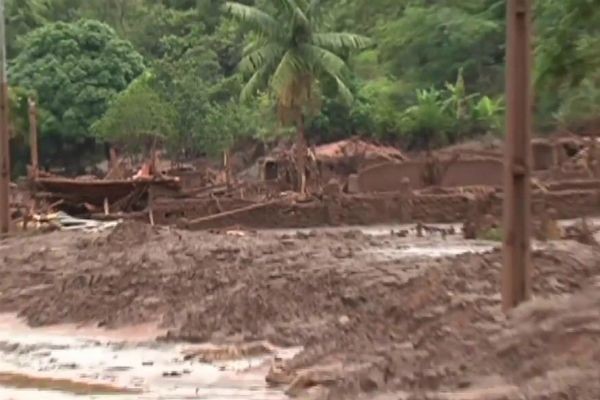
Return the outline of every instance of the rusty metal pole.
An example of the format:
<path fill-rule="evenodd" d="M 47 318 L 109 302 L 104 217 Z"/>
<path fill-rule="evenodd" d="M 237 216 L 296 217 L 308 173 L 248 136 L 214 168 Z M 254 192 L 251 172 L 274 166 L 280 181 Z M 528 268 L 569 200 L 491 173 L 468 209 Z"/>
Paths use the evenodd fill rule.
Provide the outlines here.
<path fill-rule="evenodd" d="M 8 91 L 5 34 L 5 0 L 0 0 L 0 98 L 0 233 L 4 234 L 9 232 L 10 224 L 9 198 L 10 182 L 10 162 L 9 139 L 8 102 Z"/>
<path fill-rule="evenodd" d="M 504 170 L 504 224 L 502 290 L 502 303 L 504 311 L 508 311 L 529 298 L 531 291 L 531 250 L 530 246 L 531 224 L 531 147 L 532 107 L 533 93 L 531 83 L 532 55 L 531 46 L 531 0 L 507 0 L 507 38 L 506 61 L 506 102 L 507 106 L 506 119 L 506 140 Z"/>
<path fill-rule="evenodd" d="M 37 122 L 37 106 L 35 101 L 33 98 L 29 98 L 28 102 L 29 108 L 29 113 L 30 141 L 31 173 L 31 177 L 34 179 L 38 177 L 39 165 L 38 143 Z"/>

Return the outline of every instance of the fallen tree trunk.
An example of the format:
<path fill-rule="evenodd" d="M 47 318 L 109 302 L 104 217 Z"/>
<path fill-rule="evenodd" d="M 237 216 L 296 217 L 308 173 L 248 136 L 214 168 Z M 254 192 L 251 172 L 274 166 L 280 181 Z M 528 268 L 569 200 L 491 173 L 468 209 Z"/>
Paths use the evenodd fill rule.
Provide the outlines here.
<path fill-rule="evenodd" d="M 207 216 L 192 220 L 183 219 L 178 223 L 178 227 L 186 229 L 208 229 L 217 225 L 221 222 L 233 217 L 237 217 L 241 215 L 272 206 L 289 202 L 289 199 L 279 199 L 256 204 L 248 206 Z"/>

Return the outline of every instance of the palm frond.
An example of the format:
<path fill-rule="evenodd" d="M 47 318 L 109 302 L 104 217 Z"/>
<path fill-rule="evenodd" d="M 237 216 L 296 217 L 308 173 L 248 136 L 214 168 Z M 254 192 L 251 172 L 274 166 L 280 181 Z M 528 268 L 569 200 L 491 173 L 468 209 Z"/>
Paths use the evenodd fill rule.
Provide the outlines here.
<path fill-rule="evenodd" d="M 312 26 L 310 21 L 306 15 L 304 10 L 300 7 L 297 4 L 295 8 L 291 10 L 292 14 L 293 20 L 292 24 L 298 26 L 302 26 L 306 32 L 311 32 L 312 30 Z"/>
<path fill-rule="evenodd" d="M 252 52 L 257 50 L 262 47 L 266 44 L 270 42 L 265 36 L 258 34 L 248 34 L 248 43 L 243 46 L 242 53 L 244 55 L 250 54 Z"/>
<path fill-rule="evenodd" d="M 354 97 L 351 91 L 343 80 L 339 77 L 335 76 L 335 80 L 337 84 L 337 86 L 338 92 L 343 101 L 344 101 L 348 104 L 352 103 L 354 99 Z"/>
<path fill-rule="evenodd" d="M 240 96 L 240 101 L 245 102 L 249 100 L 262 88 L 267 86 L 268 77 L 269 71 L 269 65 L 264 65 L 263 67 L 254 72 L 252 76 L 244 86 L 241 91 Z"/>
<path fill-rule="evenodd" d="M 253 72 L 259 69 L 266 64 L 274 64 L 277 60 L 281 58 L 285 50 L 282 46 L 276 43 L 268 43 L 245 55 L 240 62 L 238 66 L 241 72 L 245 73 L 249 72 Z"/>
<path fill-rule="evenodd" d="M 296 1 L 294 0 L 271 0 L 271 1 L 279 11 L 289 12 L 295 9 L 298 5 Z"/>
<path fill-rule="evenodd" d="M 277 37 L 281 34 L 280 24 L 269 14 L 257 8 L 234 2 L 226 2 L 224 6 L 225 10 L 240 21 L 242 23 L 255 31 L 271 37 Z"/>
<path fill-rule="evenodd" d="M 317 17 L 322 13 L 320 13 L 322 5 L 327 0 L 311 0 L 306 10 L 306 14 L 308 18 L 312 20 L 313 18 Z"/>
<path fill-rule="evenodd" d="M 302 69 L 297 57 L 292 50 L 288 50 L 283 56 L 273 74 L 270 84 L 274 91 L 280 95 L 287 90 L 295 79 L 297 75 Z"/>
<path fill-rule="evenodd" d="M 307 60 L 309 60 L 311 66 L 315 73 L 324 73 L 330 76 L 336 81 L 339 94 L 343 100 L 350 104 L 353 100 L 353 96 L 352 93 L 344 81 L 345 78 L 348 72 L 348 68 L 345 62 L 337 55 L 326 49 L 311 45 L 304 45 L 300 47 Z"/>
<path fill-rule="evenodd" d="M 308 9 L 310 5 L 309 0 L 296 0 L 297 5 L 302 9 L 305 14 Z"/>
<path fill-rule="evenodd" d="M 348 67 L 344 60 L 334 53 L 326 49 L 314 45 L 304 44 L 299 47 L 299 49 L 302 53 L 306 62 L 314 72 L 323 71 L 333 76 L 338 76 L 346 74 L 348 71 Z"/>
<path fill-rule="evenodd" d="M 272 2 L 278 10 L 285 15 L 290 16 L 295 20 L 293 22 L 301 25 L 310 31 L 310 22 L 305 12 L 308 8 L 308 3 L 304 0 L 272 0 Z"/>
<path fill-rule="evenodd" d="M 312 38 L 312 42 L 316 45 L 327 49 L 336 52 L 347 49 L 352 50 L 361 50 L 369 47 L 373 44 L 372 40 L 364 36 L 347 33 L 319 33 L 317 34 L 313 34 Z"/>

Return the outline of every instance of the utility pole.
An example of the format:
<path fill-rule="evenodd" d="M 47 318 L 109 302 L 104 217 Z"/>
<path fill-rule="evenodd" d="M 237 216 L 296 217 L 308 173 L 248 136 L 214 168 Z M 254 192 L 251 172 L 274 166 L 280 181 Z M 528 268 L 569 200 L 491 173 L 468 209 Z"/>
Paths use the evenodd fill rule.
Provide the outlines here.
<path fill-rule="evenodd" d="M 504 310 L 508 311 L 529 298 L 531 291 L 531 251 L 530 244 L 531 222 L 531 140 L 533 93 L 531 83 L 532 58 L 531 43 L 531 0 L 507 0 L 506 87 L 506 136 L 504 168 L 504 221 L 502 291 L 502 305 Z"/>
<path fill-rule="evenodd" d="M 37 106 L 35 101 L 33 98 L 29 98 L 28 102 L 29 110 L 29 118 L 30 140 L 29 138 L 31 163 L 30 165 L 31 171 L 31 178 L 35 179 L 38 177 L 39 165 L 38 145 L 37 124 Z"/>
<path fill-rule="evenodd" d="M 5 0 L 0 0 L 0 99 L 0 234 L 4 234 L 9 232 L 10 224 L 9 198 L 10 182 L 10 162 L 9 139 L 8 100 L 8 87 L 7 76 L 6 53 L 5 20 Z"/>

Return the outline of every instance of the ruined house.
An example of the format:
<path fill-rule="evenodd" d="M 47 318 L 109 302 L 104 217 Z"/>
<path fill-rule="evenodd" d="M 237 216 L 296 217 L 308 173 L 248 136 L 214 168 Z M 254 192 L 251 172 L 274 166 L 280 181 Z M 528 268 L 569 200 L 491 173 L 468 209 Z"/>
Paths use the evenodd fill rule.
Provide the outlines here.
<path fill-rule="evenodd" d="M 308 184 L 313 190 L 332 180 L 336 180 L 345 186 L 350 175 L 355 174 L 359 171 L 370 166 L 388 162 L 393 163 L 405 161 L 406 157 L 396 148 L 388 146 L 382 146 L 364 141 L 358 138 L 348 139 L 311 148 L 308 155 L 307 172 Z M 293 149 L 283 149 L 279 148 L 259 161 L 260 179 L 266 182 L 276 182 L 287 190 L 296 186 L 296 175 L 293 157 Z"/>

